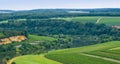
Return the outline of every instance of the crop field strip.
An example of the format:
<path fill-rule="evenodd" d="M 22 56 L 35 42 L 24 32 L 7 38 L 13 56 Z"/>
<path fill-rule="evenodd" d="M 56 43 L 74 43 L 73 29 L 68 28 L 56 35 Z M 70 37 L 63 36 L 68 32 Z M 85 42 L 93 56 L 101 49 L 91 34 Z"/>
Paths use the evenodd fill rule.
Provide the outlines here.
<path fill-rule="evenodd" d="M 120 26 L 120 17 L 103 17 L 100 21 L 99 23 L 108 24 L 106 25 L 115 26 Z"/>
<path fill-rule="evenodd" d="M 54 19 L 60 19 L 68 21 L 72 21 L 86 23 L 87 22 L 91 22 L 99 24 L 102 24 L 100 23 L 105 24 L 111 26 L 120 26 L 120 17 L 103 17 L 105 16 L 101 17 L 97 16 L 93 17 L 95 16 L 91 17 L 87 16 L 89 17 L 74 17 L 60 18 L 51 18 Z"/>
<path fill-rule="evenodd" d="M 115 62 L 108 60 L 106 60 L 100 57 L 100 58 L 93 57 L 89 56 L 83 55 L 80 53 L 81 54 L 77 53 L 68 53 L 64 54 L 57 54 L 49 55 L 49 53 L 46 57 L 50 59 L 55 60 L 64 64 L 89 64 L 87 63 L 91 64 L 95 64 L 93 63 L 100 64 L 119 64 L 118 61 L 113 61 Z M 67 60 L 64 60 L 65 59 Z"/>
<path fill-rule="evenodd" d="M 79 63 L 85 64 L 89 64 L 87 63 L 91 64 L 95 64 L 93 63 L 100 64 L 119 64 L 120 61 L 116 59 L 107 57 L 102 57 L 102 56 L 94 55 L 95 57 L 94 57 L 89 56 L 89 57 L 80 53 L 85 52 L 87 52 L 88 53 L 92 51 L 96 51 L 94 50 L 98 51 L 101 50 L 105 49 L 103 50 L 115 47 L 118 47 L 120 43 L 119 44 L 119 40 L 118 42 L 112 42 L 108 44 L 108 46 L 107 43 L 102 44 L 102 45 L 88 46 L 88 48 L 85 46 L 86 49 L 83 48 L 85 47 L 77 48 L 69 49 L 56 51 L 54 52 L 55 53 L 51 52 L 45 56 L 47 57 L 47 58 L 55 60 L 61 62 L 65 64 L 81 64 Z M 101 60 L 102 63 L 98 63 L 98 60 L 100 62 Z M 63 60 L 63 59 L 67 59 L 68 60 Z M 88 51 L 86 50 L 91 49 Z M 106 44 L 107 46 L 106 48 Z M 96 58 L 96 56 L 98 57 Z M 92 59 L 93 59 L 94 59 L 93 61 Z M 95 62 L 95 60 L 96 59 L 96 60 Z M 72 61 L 74 62 L 71 62 Z"/>
<path fill-rule="evenodd" d="M 120 61 L 115 59 L 104 57 L 95 55 L 87 54 L 81 54 L 83 55 L 91 57 L 98 58 L 105 60 L 112 61 L 113 62 L 120 63 Z"/>
<path fill-rule="evenodd" d="M 28 39 L 29 38 L 30 39 L 26 41 L 29 42 L 39 41 L 52 41 L 56 40 L 56 38 L 45 36 L 41 36 L 33 35 L 29 35 Z"/>
<path fill-rule="evenodd" d="M 106 50 L 98 51 L 88 52 L 88 54 L 90 54 L 100 56 L 110 58 L 115 59 L 120 61 L 120 49 L 118 50 Z"/>

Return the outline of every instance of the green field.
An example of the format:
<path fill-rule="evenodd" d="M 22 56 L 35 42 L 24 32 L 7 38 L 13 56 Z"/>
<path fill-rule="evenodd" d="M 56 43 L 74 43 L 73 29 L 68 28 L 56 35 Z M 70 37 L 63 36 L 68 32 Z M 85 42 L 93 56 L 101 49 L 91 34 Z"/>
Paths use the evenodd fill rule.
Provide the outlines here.
<path fill-rule="evenodd" d="M 41 41 L 52 41 L 57 40 L 55 38 L 46 36 L 41 36 L 33 35 L 29 35 L 27 42 L 28 40 L 28 42 Z"/>
<path fill-rule="evenodd" d="M 90 57 L 82 55 L 82 53 L 88 53 L 93 51 L 96 52 L 100 50 L 100 51 L 103 50 L 107 49 L 107 50 L 115 47 L 119 47 L 120 45 L 120 41 L 113 41 L 115 42 L 111 42 L 100 44 L 95 45 L 87 46 L 76 48 L 69 49 L 61 50 L 50 52 L 46 55 L 47 58 L 55 60 L 60 62 L 64 64 L 82 64 L 80 63 L 85 64 L 95 64 L 93 63 L 98 64 L 120 64 L 115 62 L 114 62 L 106 60 L 105 60 L 98 58 Z M 115 54 L 118 55 L 119 55 L 117 58 L 120 58 L 119 56 L 120 56 L 120 54 Z M 115 58 L 111 57 L 108 58 L 116 59 Z M 120 51 L 116 51 L 119 53 L 120 53 Z M 111 55 L 109 54 L 107 54 L 107 56 Z M 64 60 L 65 59 L 67 60 Z M 118 60 L 120 59 L 117 59 Z"/>
<path fill-rule="evenodd" d="M 93 16 L 95 17 L 90 17 L 86 16 L 88 17 L 75 17 L 61 18 L 51 18 L 54 19 L 60 19 L 68 21 L 72 21 L 86 23 L 87 22 L 91 22 L 96 23 L 99 18 L 101 18 L 99 22 L 98 21 L 98 25 L 100 23 L 101 25 L 101 23 L 111 26 L 116 26 L 116 25 L 120 26 L 120 17 L 101 17 Z"/>
<path fill-rule="evenodd" d="M 112 48 L 108 49 L 106 49 L 98 51 L 89 52 L 88 54 L 91 54 L 104 57 L 112 58 L 118 60 L 120 60 L 120 49 L 112 50 Z M 115 46 L 115 48 L 116 48 L 116 47 Z"/>
<path fill-rule="evenodd" d="M 120 26 L 120 17 L 103 17 L 100 21 L 99 23 L 103 23 L 111 26 L 116 26 L 116 25 Z"/>
<path fill-rule="evenodd" d="M 15 19 L 15 21 L 19 22 L 20 21 L 26 21 L 26 19 Z M 10 21 L 8 20 L 2 20 L 4 21 L 0 21 L 0 23 L 8 23 Z"/>
<path fill-rule="evenodd" d="M 8 23 L 8 20 L 3 20 L 5 21 L 0 21 L 0 23 Z"/>
<path fill-rule="evenodd" d="M 14 58 L 14 60 L 16 63 L 17 64 L 62 64 L 58 62 L 56 62 L 56 61 L 45 58 L 44 55 L 25 55 L 27 56 L 23 56 Z"/>
<path fill-rule="evenodd" d="M 108 53 L 108 49 L 110 54 L 110 51 L 114 53 L 115 54 L 119 55 L 120 56 L 119 52 L 120 54 L 119 46 L 120 48 L 120 41 L 111 41 L 113 42 L 109 42 L 101 44 L 86 46 L 76 48 L 64 49 L 63 50 L 51 51 L 45 54 L 45 58 L 43 55 L 41 58 L 41 55 L 34 55 L 30 56 L 32 55 L 18 57 L 14 60 L 16 63 L 17 64 L 51 64 L 50 62 L 55 62 L 53 61 L 49 61 L 47 62 L 47 58 L 50 59 L 57 61 L 63 64 L 120 64 L 120 63 L 115 62 L 107 60 L 103 60 L 102 58 L 96 58 L 83 55 L 83 54 L 87 54 L 85 53 L 89 54 L 93 52 L 97 52 L 96 53 L 99 51 L 105 51 L 105 49 Z M 109 57 L 107 58 L 115 59 L 116 58 Z M 108 56 L 101 56 L 106 58 Z M 54 64 L 59 64 L 60 63 L 56 63 Z M 99 56 L 101 55 L 96 55 L 98 56 Z M 118 59 L 117 59 L 118 61 L 120 60 Z M 95 55 L 97 54 L 93 54 L 94 55 Z M 43 62 L 45 62 L 46 60 L 46 63 Z M 107 55 L 109 56 L 109 54 Z M 55 63 L 51 63 L 53 64 Z"/>
<path fill-rule="evenodd" d="M 4 34 L 0 33 L 0 38 L 5 36 L 4 35 Z"/>
<path fill-rule="evenodd" d="M 82 55 L 79 53 L 68 53 L 66 54 L 56 54 L 48 55 L 47 58 L 55 60 L 60 62 L 64 64 L 95 64 L 93 63 L 98 64 L 120 64 L 118 63 L 113 62 L 100 59 L 87 56 Z"/>

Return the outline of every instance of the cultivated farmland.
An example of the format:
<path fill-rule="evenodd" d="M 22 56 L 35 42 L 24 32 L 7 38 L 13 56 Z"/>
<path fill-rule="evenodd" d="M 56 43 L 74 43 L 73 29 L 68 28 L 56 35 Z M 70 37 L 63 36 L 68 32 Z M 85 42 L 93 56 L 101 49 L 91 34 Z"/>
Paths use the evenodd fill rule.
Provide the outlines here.
<path fill-rule="evenodd" d="M 100 56 L 98 55 L 97 55 L 97 51 L 102 50 L 109 49 L 115 47 L 119 47 L 120 45 L 119 41 L 113 41 L 115 42 L 110 42 L 102 44 L 92 45 L 93 46 L 88 46 L 77 48 L 63 50 L 59 50 L 54 52 L 50 52 L 50 53 L 46 55 L 47 58 L 55 60 L 65 64 L 81 64 L 79 63 L 85 64 L 89 64 L 87 63 L 91 64 L 95 64 L 93 63 L 98 64 L 119 64 L 119 62 L 110 61 L 112 59 L 113 60 L 117 57 L 115 57 L 112 55 L 112 56 L 114 57 L 107 57 L 108 56 L 110 56 L 111 54 L 108 54 L 104 56 L 101 56 L 106 58 L 106 57 L 108 58 L 106 59 L 101 58 L 97 58 L 86 55 L 84 55 L 85 53 L 92 52 L 92 51 L 96 52 L 96 54 L 91 54 L 96 56 Z M 118 55 L 117 59 L 115 60 L 119 61 L 120 59 L 119 59 L 120 54 L 115 54 Z M 120 53 L 120 51 L 117 51 L 115 52 Z M 109 58 L 111 59 L 109 60 L 107 60 Z M 104 55 L 104 54 L 102 54 L 100 55 Z M 62 59 L 67 59 L 65 60 Z"/>
<path fill-rule="evenodd" d="M 45 58 L 44 55 L 25 55 L 27 56 L 23 56 L 14 58 L 14 62 L 16 62 L 16 64 L 61 64 L 61 63 L 56 61 Z"/>
<path fill-rule="evenodd" d="M 47 60 L 47 58 L 53 60 L 55 60 L 55 62 L 57 61 L 59 62 L 55 63 L 56 64 L 61 64 L 59 63 L 66 64 L 95 64 L 93 63 L 98 64 L 120 64 L 119 61 L 120 61 L 119 56 L 120 56 L 119 52 L 120 53 L 119 49 L 117 49 L 114 48 L 118 47 L 117 48 L 120 46 L 120 41 L 111 41 L 113 42 L 109 42 L 101 44 L 86 46 L 76 48 L 64 49 L 65 50 L 50 51 L 49 53 L 45 54 L 46 59 L 45 57 L 44 60 Z M 38 56 L 34 55 L 32 56 L 28 55 L 28 56 L 17 57 L 17 59 L 13 60 L 17 63 L 15 64 L 23 64 L 23 62 L 25 62 L 24 64 L 29 64 L 31 62 L 33 64 L 42 64 L 40 63 L 45 64 L 52 64 L 50 63 L 54 64 L 54 63 L 51 63 L 54 61 L 50 61 L 47 63 L 44 62 L 42 58 L 41 60 L 41 55 L 36 55 Z M 105 49 L 107 53 L 108 51 L 109 55 L 108 53 L 107 56 L 103 56 L 105 55 L 98 52 L 99 51 L 105 51 Z M 116 58 L 115 60 L 116 56 L 115 58 L 113 54 L 113 57 L 106 57 L 110 55 L 112 54 L 110 53 L 118 55 L 119 55 L 117 60 Z M 91 55 L 98 56 L 98 58 L 96 57 L 94 57 L 86 55 L 84 54 L 89 54 Z M 99 55 L 95 54 L 97 53 L 101 54 Z M 111 49 L 115 49 L 115 50 L 113 50 Z M 91 53 L 94 52 L 96 53 Z M 42 57 L 44 57 L 43 55 Z M 36 59 L 33 59 L 34 58 Z M 105 58 L 107 59 L 104 59 Z M 36 63 L 37 62 L 39 63 Z"/>
<path fill-rule="evenodd" d="M 100 17 L 70 17 L 66 18 L 51 18 L 54 19 L 60 19 L 68 21 L 73 21 L 85 23 L 87 22 L 91 22 L 95 23 L 98 19 Z"/>
<path fill-rule="evenodd" d="M 87 22 L 91 22 L 101 24 L 101 23 L 104 24 L 111 26 L 120 26 L 120 17 L 99 17 L 95 16 L 91 17 L 87 16 L 89 17 L 74 17 L 62 18 L 58 18 L 56 19 L 60 19 L 68 21 L 73 21 L 85 23 Z M 52 18 L 55 19 L 57 18 Z"/>
<path fill-rule="evenodd" d="M 99 23 L 103 23 L 111 26 L 117 26 L 115 25 L 120 26 L 120 17 L 103 17 L 100 21 Z"/>

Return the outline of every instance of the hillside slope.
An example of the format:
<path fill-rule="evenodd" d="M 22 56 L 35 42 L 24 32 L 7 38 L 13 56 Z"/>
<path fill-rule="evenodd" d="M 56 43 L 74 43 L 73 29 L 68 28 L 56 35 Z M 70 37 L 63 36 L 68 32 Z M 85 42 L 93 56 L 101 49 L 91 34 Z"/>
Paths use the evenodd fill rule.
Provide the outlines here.
<path fill-rule="evenodd" d="M 25 56 L 17 57 L 9 61 L 7 64 L 11 64 L 13 60 L 17 63 L 15 64 L 62 64 L 62 63 L 54 61 L 55 60 L 51 60 L 44 57 L 44 55 L 27 55 Z"/>
<path fill-rule="evenodd" d="M 50 52 L 46 55 L 47 58 L 58 61 L 64 64 L 82 64 L 80 63 L 85 64 L 89 64 L 87 63 L 91 64 L 95 64 L 93 63 L 98 64 L 120 64 L 120 60 L 116 59 L 114 58 L 116 58 L 115 55 L 120 56 L 120 54 L 116 54 L 108 52 L 108 55 L 107 53 L 108 56 L 100 56 L 105 54 L 103 54 L 97 53 L 101 55 L 93 54 L 92 55 L 93 52 L 104 51 L 108 51 L 108 50 L 113 48 L 120 47 L 120 41 L 111 41 L 113 42 L 102 43 L 104 44 L 99 44 L 95 45 L 87 46 L 76 48 L 69 49 L 61 50 Z M 107 57 L 111 54 L 113 54 L 111 56 L 113 57 Z M 120 51 L 117 51 L 117 53 L 120 53 Z M 119 56 L 118 58 L 120 58 Z"/>
<path fill-rule="evenodd" d="M 103 57 L 101 58 L 93 57 L 85 55 L 83 54 L 87 54 L 91 55 L 93 51 L 94 52 L 106 50 L 116 49 L 114 50 L 120 50 L 120 41 L 111 41 L 113 42 L 109 42 L 101 44 L 87 46 L 75 48 L 65 49 L 63 50 L 51 51 L 45 54 L 46 59 L 48 58 L 53 60 L 58 61 L 58 63 L 56 64 L 59 64 L 60 61 L 60 63 L 67 64 L 89 64 L 87 63 L 92 64 L 120 64 L 119 61 L 120 61 L 120 60 L 108 57 L 97 55 L 93 55 L 96 56 Z M 21 57 L 18 57 L 13 61 L 17 63 L 15 64 L 22 64 L 24 62 L 23 59 L 25 59 L 25 61 L 28 61 L 24 64 L 28 64 L 32 61 L 33 61 L 32 64 L 36 64 L 36 63 L 36 61 L 33 60 L 35 60 L 34 57 L 35 58 L 38 59 L 39 63 L 37 63 L 38 64 L 42 64 L 40 63 L 45 64 L 50 64 L 51 61 L 49 62 L 46 61 L 46 63 L 43 63 L 42 59 L 39 58 L 42 58 L 38 55 L 39 56 L 33 55 L 32 56 L 32 57 L 30 56 L 32 55 L 28 55 L 27 57 L 26 56 L 22 56 L 22 58 L 22 59 L 21 58 Z M 114 61 L 112 61 L 108 59 L 116 60 Z M 117 51 L 117 53 L 120 53 L 120 51 Z M 107 60 L 105 59 L 102 58 L 107 58 Z M 116 55 L 120 55 L 120 54 L 116 54 Z M 28 59 L 26 59 L 24 58 L 29 58 Z M 33 59 L 30 59 L 30 58 L 34 58 Z M 118 62 L 116 62 L 117 60 Z"/>

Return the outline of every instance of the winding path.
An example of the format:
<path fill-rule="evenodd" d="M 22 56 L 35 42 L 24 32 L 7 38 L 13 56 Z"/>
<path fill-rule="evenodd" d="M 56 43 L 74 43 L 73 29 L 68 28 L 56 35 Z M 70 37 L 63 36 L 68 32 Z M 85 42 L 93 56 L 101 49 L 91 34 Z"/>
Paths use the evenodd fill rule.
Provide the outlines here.
<path fill-rule="evenodd" d="M 6 63 L 8 64 L 12 64 L 12 62 L 17 58 L 14 58 L 10 60 Z"/>
<path fill-rule="evenodd" d="M 120 63 L 120 61 L 118 60 L 117 60 L 110 58 L 103 57 L 94 55 L 88 54 L 86 54 L 82 53 L 81 55 L 92 57 L 101 59 L 110 61 L 118 63 Z"/>
<path fill-rule="evenodd" d="M 101 16 L 100 19 L 99 17 L 96 23 L 99 23 L 102 18 Z"/>

